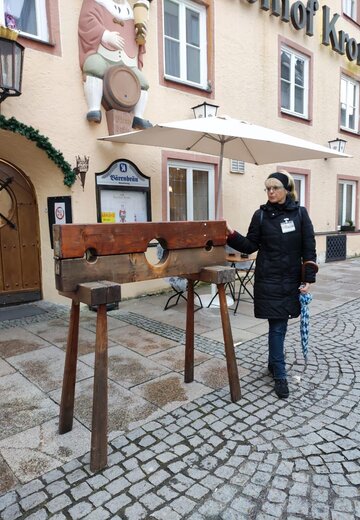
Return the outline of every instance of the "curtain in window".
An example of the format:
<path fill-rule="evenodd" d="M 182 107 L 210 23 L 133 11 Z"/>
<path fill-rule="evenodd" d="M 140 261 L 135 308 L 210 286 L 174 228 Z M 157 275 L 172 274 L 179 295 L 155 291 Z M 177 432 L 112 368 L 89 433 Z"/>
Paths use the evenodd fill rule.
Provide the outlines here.
<path fill-rule="evenodd" d="M 342 216 L 343 212 L 343 194 L 344 186 L 341 182 L 339 185 L 339 193 L 338 216 L 338 226 L 340 226 L 343 224 L 343 220 Z"/>
<path fill-rule="evenodd" d="M 170 221 L 183 221 L 187 220 L 187 204 L 186 181 L 186 169 L 181 168 L 169 167 L 169 177 Z"/>
<path fill-rule="evenodd" d="M 189 9 L 186 9 L 186 42 L 187 52 L 186 56 L 187 62 L 187 80 L 200 83 L 200 14 Z"/>
<path fill-rule="evenodd" d="M 36 11 L 35 0 L 26 0 L 21 10 L 20 19 L 20 29 L 25 32 L 30 33 L 28 34 L 38 35 L 38 32 L 36 18 Z"/>
<path fill-rule="evenodd" d="M 289 54 L 283 51 L 282 50 L 281 57 L 281 107 L 288 110 L 290 109 L 290 71 L 291 59 Z"/>
<path fill-rule="evenodd" d="M 209 220 L 209 201 L 208 176 L 208 172 L 199 170 L 193 170 L 193 220 Z"/>
<path fill-rule="evenodd" d="M 180 44 L 179 40 L 180 36 L 179 31 L 179 7 L 176 3 L 169 1 L 164 1 L 164 21 L 165 43 L 165 73 L 175 77 L 180 77 Z"/>
<path fill-rule="evenodd" d="M 353 187 L 351 185 L 347 185 L 346 188 L 346 197 L 345 204 L 346 208 L 345 217 L 345 221 L 350 222 L 348 221 L 352 221 L 352 191 Z"/>
<path fill-rule="evenodd" d="M 295 112 L 300 113 L 300 114 L 304 113 L 304 60 L 297 58 L 295 58 Z"/>
<path fill-rule="evenodd" d="M 36 7 L 35 0 L 7 0 L 5 3 L 5 18 L 7 26 L 29 34 L 38 35 L 38 30 L 36 18 Z"/>

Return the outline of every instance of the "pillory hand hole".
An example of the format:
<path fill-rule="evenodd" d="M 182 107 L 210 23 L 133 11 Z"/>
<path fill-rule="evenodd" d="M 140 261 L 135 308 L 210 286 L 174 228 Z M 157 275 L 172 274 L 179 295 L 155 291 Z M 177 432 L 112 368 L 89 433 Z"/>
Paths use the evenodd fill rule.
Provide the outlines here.
<path fill-rule="evenodd" d="M 85 258 L 88 263 L 95 263 L 98 257 L 97 252 L 95 248 L 88 248 L 85 252 Z"/>

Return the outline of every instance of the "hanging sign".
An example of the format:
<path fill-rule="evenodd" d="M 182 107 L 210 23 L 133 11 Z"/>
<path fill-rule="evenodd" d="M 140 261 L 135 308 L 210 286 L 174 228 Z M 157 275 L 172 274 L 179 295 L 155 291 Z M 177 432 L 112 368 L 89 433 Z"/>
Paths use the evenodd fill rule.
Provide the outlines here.
<path fill-rule="evenodd" d="M 149 178 L 142 175 L 132 163 L 122 160 L 124 161 L 116 161 L 110 166 L 108 170 L 101 174 L 96 176 L 96 183 L 100 186 L 124 186 L 140 188 L 149 188 L 150 184 Z"/>
<path fill-rule="evenodd" d="M 55 202 L 54 207 L 54 214 L 55 224 L 65 224 L 66 222 L 65 203 L 63 202 Z"/>
<path fill-rule="evenodd" d="M 118 160 L 113 163 L 104 171 L 96 174 L 97 199 L 98 221 L 104 223 L 116 223 L 145 222 L 151 220 L 151 209 L 150 178 L 144 175 L 132 162 L 125 160 Z"/>

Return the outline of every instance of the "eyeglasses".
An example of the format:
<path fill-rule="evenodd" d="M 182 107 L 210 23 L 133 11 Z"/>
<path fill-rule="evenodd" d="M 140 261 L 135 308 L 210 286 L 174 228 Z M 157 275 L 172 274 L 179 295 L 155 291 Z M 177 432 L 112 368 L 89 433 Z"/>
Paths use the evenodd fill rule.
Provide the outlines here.
<path fill-rule="evenodd" d="M 270 192 L 271 190 L 275 191 L 275 192 L 279 190 L 284 189 L 283 187 L 279 186 L 270 186 L 272 187 L 267 187 L 263 190 L 266 192 Z"/>

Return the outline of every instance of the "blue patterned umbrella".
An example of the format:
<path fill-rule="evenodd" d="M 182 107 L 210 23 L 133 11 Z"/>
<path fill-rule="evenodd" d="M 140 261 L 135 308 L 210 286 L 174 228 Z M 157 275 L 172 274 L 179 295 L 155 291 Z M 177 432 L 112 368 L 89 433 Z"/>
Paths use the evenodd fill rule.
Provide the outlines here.
<path fill-rule="evenodd" d="M 299 297 L 301 308 L 300 331 L 302 349 L 305 361 L 307 361 L 308 351 L 309 329 L 309 310 L 308 305 L 312 300 L 312 296 L 309 292 L 305 294 L 300 294 Z"/>

